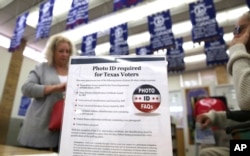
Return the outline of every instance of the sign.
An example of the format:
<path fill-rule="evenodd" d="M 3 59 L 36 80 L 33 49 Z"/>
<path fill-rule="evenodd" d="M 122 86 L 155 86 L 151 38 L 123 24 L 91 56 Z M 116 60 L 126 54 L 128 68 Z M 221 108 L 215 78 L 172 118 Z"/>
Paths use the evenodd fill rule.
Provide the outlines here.
<path fill-rule="evenodd" d="M 50 0 L 40 5 L 39 15 L 38 24 L 36 28 L 36 39 L 45 38 L 47 38 L 49 36 L 51 23 L 52 23 L 53 16 L 53 12 L 54 2 L 56 0 Z"/>
<path fill-rule="evenodd" d="M 150 35 L 150 44 L 153 51 L 170 47 L 174 46 L 175 42 L 174 41 L 174 36 L 172 32 L 172 23 L 171 19 L 170 12 L 169 10 L 159 13 L 149 16 L 148 17 L 148 27 Z"/>
<path fill-rule="evenodd" d="M 95 50 L 97 39 L 97 33 L 94 33 L 87 36 L 84 36 L 82 40 L 82 44 L 81 51 L 82 51 L 81 55 L 91 56 L 95 56 Z"/>
<path fill-rule="evenodd" d="M 172 156 L 171 126 L 168 99 L 168 91 L 166 62 L 165 57 L 159 56 L 121 56 L 89 57 L 73 56 L 70 61 L 68 80 L 66 95 L 61 139 L 59 156 L 80 155 L 86 155 L 90 156 L 101 155 L 118 155 L 129 156 L 133 155 L 142 156 L 160 156 L 167 155 Z"/>
<path fill-rule="evenodd" d="M 73 29 L 75 27 L 84 23 L 88 23 L 88 7 L 89 3 L 88 0 L 73 0 L 71 5 L 71 9 L 69 11 L 67 20 L 66 25 L 66 29 Z"/>
<path fill-rule="evenodd" d="M 110 55 L 127 55 L 129 54 L 129 50 L 127 42 L 128 34 L 128 30 L 127 23 L 125 23 L 114 27 L 110 29 L 110 46 L 111 44 L 110 51 Z"/>
<path fill-rule="evenodd" d="M 135 6 L 139 3 L 143 1 L 144 0 L 114 0 L 113 3 L 113 11 L 117 11 L 123 9 L 125 7 L 130 8 L 128 7 Z"/>
<path fill-rule="evenodd" d="M 11 41 L 9 51 L 12 52 L 18 49 L 21 43 L 21 40 L 23 36 L 24 30 L 25 32 L 26 24 L 27 17 L 29 13 L 30 12 L 27 12 L 17 18 L 16 23 L 16 25 L 13 36 L 11 39 Z"/>
<path fill-rule="evenodd" d="M 23 116 L 25 116 L 28 108 L 31 102 L 31 98 L 24 96 L 21 97 L 20 107 L 19 105 L 18 115 Z"/>
<path fill-rule="evenodd" d="M 216 19 L 215 7 L 214 6 L 213 0 L 202 0 L 204 1 L 199 1 L 192 3 L 189 4 L 189 10 L 191 22 L 193 27 L 192 28 L 192 38 L 193 42 L 199 42 L 207 40 L 209 40 L 218 36 L 219 36 L 219 27 L 217 22 Z"/>
<path fill-rule="evenodd" d="M 222 64 L 226 64 L 228 61 L 229 57 L 226 52 L 227 50 L 227 46 L 223 38 L 224 32 L 223 28 L 219 28 L 219 36 L 216 38 L 212 40 L 205 41 L 204 48 L 206 56 L 206 60 L 207 66 L 213 66 Z"/>
<path fill-rule="evenodd" d="M 136 55 L 152 55 L 153 53 L 152 49 L 151 51 L 151 47 L 149 44 L 148 46 L 144 46 L 142 47 L 136 48 L 135 53 L 136 51 Z"/>
<path fill-rule="evenodd" d="M 185 69 L 184 55 L 184 51 L 182 47 L 183 41 L 183 39 L 181 38 L 177 38 L 175 41 L 175 47 L 167 49 L 167 54 L 168 68 L 168 72 L 177 72 L 184 71 Z"/>
<path fill-rule="evenodd" d="M 227 46 L 223 38 L 224 37 L 221 37 L 216 40 L 208 41 L 205 42 L 204 47 L 206 56 L 206 60 L 207 66 L 213 66 L 221 64 L 226 64 L 228 61 L 229 57 L 226 52 L 227 50 Z"/>

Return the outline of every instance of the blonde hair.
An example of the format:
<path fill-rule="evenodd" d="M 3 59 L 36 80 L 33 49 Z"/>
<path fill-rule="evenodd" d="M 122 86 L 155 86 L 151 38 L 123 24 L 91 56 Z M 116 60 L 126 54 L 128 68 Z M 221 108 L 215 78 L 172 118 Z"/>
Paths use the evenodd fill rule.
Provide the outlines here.
<path fill-rule="evenodd" d="M 54 36 L 52 37 L 48 40 L 45 52 L 45 58 L 47 59 L 47 63 L 50 65 L 53 65 L 54 61 L 53 63 L 54 60 L 53 59 L 56 48 L 58 45 L 59 44 L 63 42 L 65 42 L 69 44 L 70 46 L 70 55 L 74 55 L 73 54 L 75 50 L 75 49 L 72 43 L 68 38 L 61 36 Z"/>

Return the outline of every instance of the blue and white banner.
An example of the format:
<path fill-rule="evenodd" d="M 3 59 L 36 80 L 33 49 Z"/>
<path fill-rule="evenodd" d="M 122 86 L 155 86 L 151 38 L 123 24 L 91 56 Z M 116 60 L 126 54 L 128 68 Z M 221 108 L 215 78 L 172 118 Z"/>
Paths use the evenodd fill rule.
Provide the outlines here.
<path fill-rule="evenodd" d="M 36 28 L 36 39 L 45 38 L 49 37 L 50 29 L 53 17 L 53 13 L 54 1 L 56 0 L 50 0 L 40 5 L 39 15 L 38 24 Z"/>
<path fill-rule="evenodd" d="M 135 53 L 136 51 L 136 55 L 152 55 L 153 54 L 153 50 L 152 52 L 150 45 L 146 45 L 148 46 L 144 46 L 142 47 L 136 48 Z"/>
<path fill-rule="evenodd" d="M 128 7 L 134 6 L 143 1 L 144 0 L 125 0 L 125 4 L 127 8 Z"/>
<path fill-rule="evenodd" d="M 113 11 L 117 11 L 122 9 L 126 7 L 128 8 L 132 6 L 134 6 L 143 1 L 144 0 L 114 0 L 113 3 Z"/>
<path fill-rule="evenodd" d="M 221 64 L 226 64 L 228 61 L 229 57 L 226 52 L 227 50 L 227 46 L 222 36 L 216 40 L 206 41 L 204 47 L 205 48 L 206 60 L 207 66 L 213 66 Z"/>
<path fill-rule="evenodd" d="M 81 49 L 82 52 L 81 55 L 86 56 L 95 56 L 95 50 L 97 39 L 97 33 L 94 33 L 87 36 L 84 36 L 82 40 L 82 44 Z"/>
<path fill-rule="evenodd" d="M 25 116 L 28 108 L 31 102 L 31 98 L 24 96 L 23 97 L 22 95 L 21 100 L 19 107 L 18 114 L 20 116 Z"/>
<path fill-rule="evenodd" d="M 66 23 L 66 29 L 73 29 L 75 27 L 84 23 L 88 23 L 88 12 L 89 0 L 73 0 L 71 5 L 71 9 L 69 11 Z"/>
<path fill-rule="evenodd" d="M 129 54 L 128 43 L 127 45 L 128 32 L 127 23 L 117 26 L 110 29 L 110 46 L 111 44 L 110 51 L 110 55 L 127 55 Z"/>
<path fill-rule="evenodd" d="M 150 35 L 150 41 L 151 47 L 153 51 L 160 49 L 166 48 L 174 46 L 175 42 L 173 33 L 172 32 L 172 23 L 171 19 L 170 12 L 169 10 L 158 13 L 150 16 L 148 16 L 148 27 Z"/>
<path fill-rule="evenodd" d="M 126 0 L 114 0 L 113 3 L 113 11 L 117 11 L 122 9 L 124 7 L 125 1 Z"/>
<path fill-rule="evenodd" d="M 13 35 L 11 39 L 11 41 L 9 49 L 10 52 L 13 52 L 18 49 L 21 43 L 21 40 L 23 36 L 24 30 L 25 32 L 26 24 L 27 17 L 29 13 L 30 12 L 27 12 L 17 18 L 16 23 L 16 24 Z"/>
<path fill-rule="evenodd" d="M 175 39 L 175 47 L 167 49 L 167 56 L 168 68 L 168 72 L 177 72 L 184 71 L 185 69 L 184 54 L 184 50 L 182 46 L 183 42 L 183 39 L 182 38 L 179 38 Z"/>
<path fill-rule="evenodd" d="M 218 36 L 219 34 L 219 28 L 218 24 L 216 20 L 216 14 L 214 5 L 213 0 L 202 0 L 204 1 L 200 1 L 192 3 L 189 4 L 189 8 L 191 21 L 193 27 L 192 28 L 192 38 L 193 42 L 199 42 L 212 39 L 213 38 Z"/>

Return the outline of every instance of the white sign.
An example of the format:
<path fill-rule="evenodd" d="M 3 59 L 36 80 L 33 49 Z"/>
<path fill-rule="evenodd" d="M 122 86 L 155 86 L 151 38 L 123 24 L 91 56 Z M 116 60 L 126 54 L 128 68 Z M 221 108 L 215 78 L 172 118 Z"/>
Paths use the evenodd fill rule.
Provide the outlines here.
<path fill-rule="evenodd" d="M 76 56 L 71 58 L 69 69 L 62 130 L 59 156 L 95 156 L 99 155 L 106 156 L 129 156 L 133 155 L 140 156 L 163 156 L 165 155 L 172 156 L 172 145 L 169 106 L 168 101 L 167 70 L 167 66 L 165 57 L 159 56 L 122 56 L 92 57 Z"/>

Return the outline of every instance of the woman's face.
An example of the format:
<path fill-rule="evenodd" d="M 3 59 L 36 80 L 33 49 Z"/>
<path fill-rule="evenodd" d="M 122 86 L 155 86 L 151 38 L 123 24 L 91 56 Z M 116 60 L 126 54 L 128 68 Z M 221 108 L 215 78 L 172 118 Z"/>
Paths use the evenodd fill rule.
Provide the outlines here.
<path fill-rule="evenodd" d="M 70 56 L 70 47 L 69 43 L 66 42 L 62 42 L 58 44 L 55 50 L 54 55 L 54 61 L 55 65 L 64 66 L 64 65 L 68 65 L 69 60 Z"/>
<path fill-rule="evenodd" d="M 250 24 L 248 20 L 246 15 L 243 15 L 237 22 L 235 25 L 234 32 L 234 36 L 237 37 L 243 35 L 246 30 L 246 29 L 249 25 Z"/>
<path fill-rule="evenodd" d="M 249 22 L 247 15 L 243 15 L 237 22 L 234 29 L 234 37 L 237 38 L 241 36 L 246 32 L 248 26 L 249 28 L 250 24 L 250 20 Z M 246 45 L 247 49 L 250 49 L 250 41 L 249 39 Z"/>

